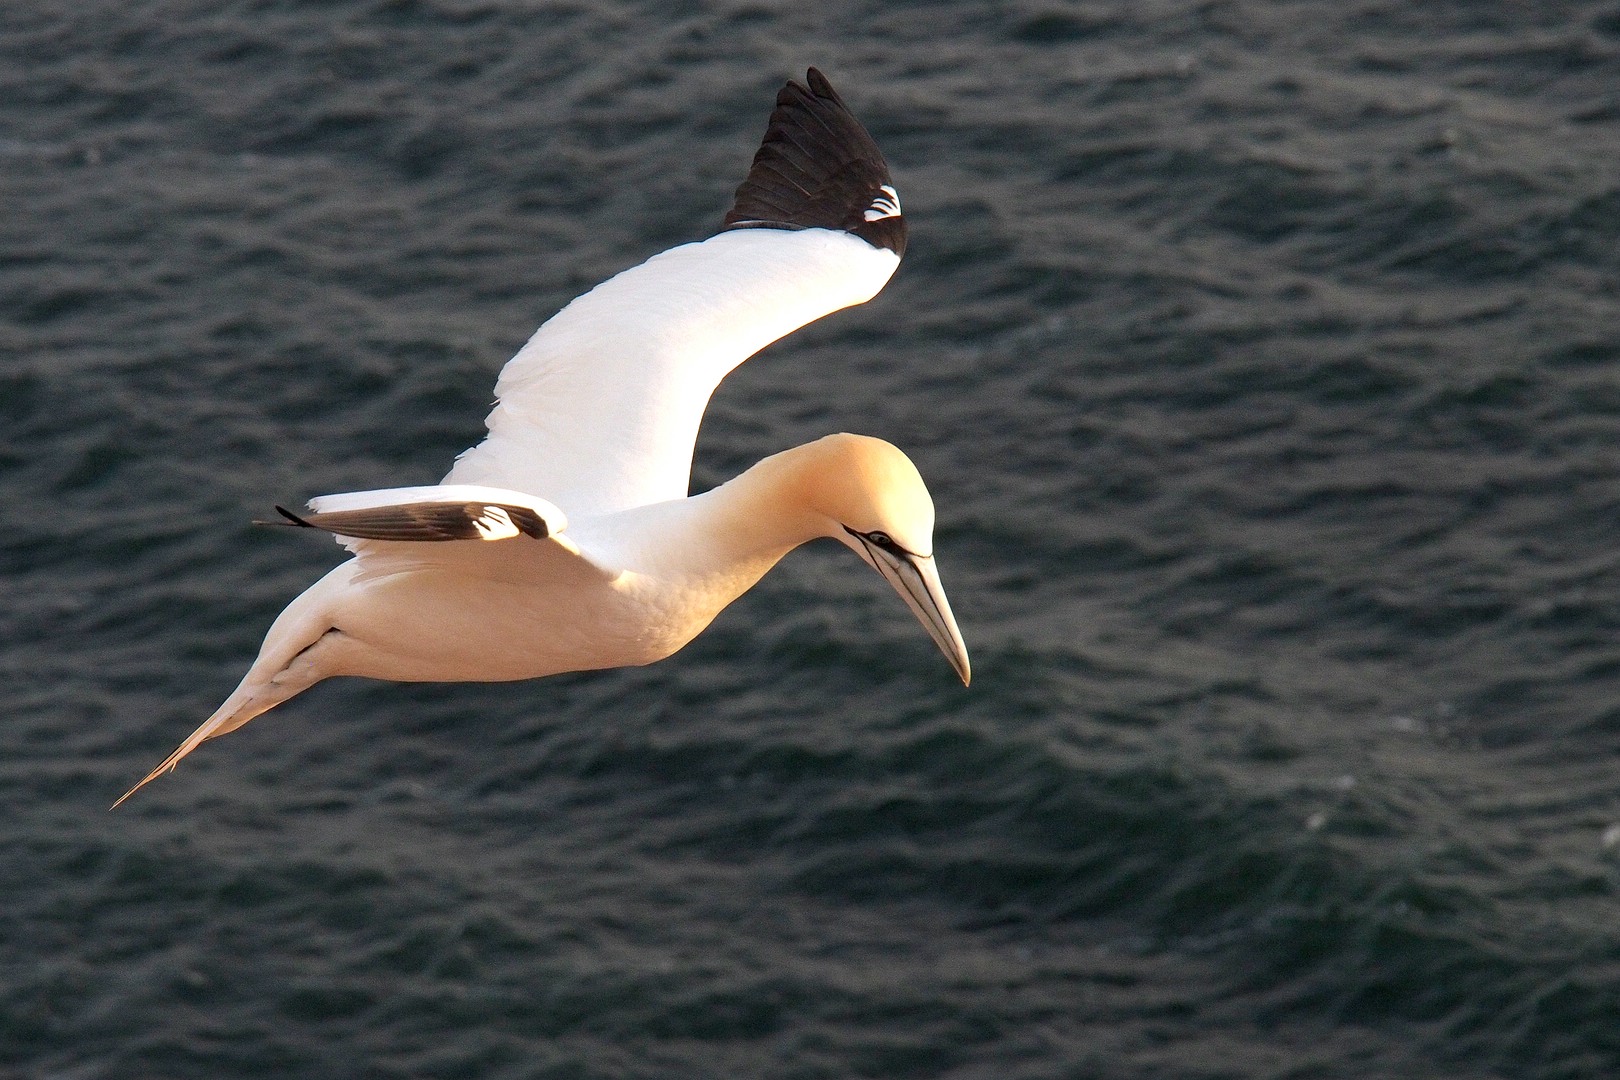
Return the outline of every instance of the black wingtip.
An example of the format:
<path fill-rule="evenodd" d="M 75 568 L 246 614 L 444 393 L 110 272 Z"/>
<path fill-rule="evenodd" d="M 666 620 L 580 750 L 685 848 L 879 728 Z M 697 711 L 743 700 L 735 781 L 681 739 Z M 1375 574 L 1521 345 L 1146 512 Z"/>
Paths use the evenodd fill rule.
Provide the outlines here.
<path fill-rule="evenodd" d="M 824 75 L 818 68 L 812 66 L 807 69 L 806 82 L 811 92 L 820 97 L 826 98 L 841 104 L 843 102 Z"/>
<path fill-rule="evenodd" d="M 279 525 L 287 525 L 306 528 L 314 528 L 311 523 L 293 512 L 280 505 L 275 505 L 274 508 L 285 520 L 281 522 L 263 522 L 255 521 L 254 524 Z"/>
<path fill-rule="evenodd" d="M 839 229 L 861 237 L 874 246 L 903 254 L 906 246 L 907 228 L 886 162 L 876 144 L 819 70 L 813 67 L 807 70 L 805 85 L 790 81 L 780 90 L 762 143 L 724 221 L 724 228 Z"/>

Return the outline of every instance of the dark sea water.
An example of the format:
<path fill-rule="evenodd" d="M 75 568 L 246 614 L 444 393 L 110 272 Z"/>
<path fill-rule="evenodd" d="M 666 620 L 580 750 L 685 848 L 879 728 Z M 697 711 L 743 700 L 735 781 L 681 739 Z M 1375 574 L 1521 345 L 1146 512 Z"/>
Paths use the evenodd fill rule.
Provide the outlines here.
<path fill-rule="evenodd" d="M 1620 4 L 1494 0 L 542 3 L 537 0 L 16 0 L 0 9 L 0 1077 L 151 1078 L 1598 1078 L 1620 1076 Z M 824 68 L 888 152 L 913 232 L 904 266 L 882 297 L 777 344 L 722 386 L 704 427 L 694 485 L 708 488 L 765 455 L 838 429 L 888 437 L 916 459 L 939 502 L 938 556 L 977 674 L 965 690 L 888 587 L 835 545 L 797 552 L 681 655 L 650 668 L 483 687 L 330 682 L 202 751 L 113 814 L 107 808 L 232 689 L 278 610 L 340 556 L 334 545 L 249 522 L 318 493 L 431 482 L 480 434 L 497 369 L 545 316 L 606 275 L 715 228 L 756 145 L 776 86 L 813 63 Z"/>

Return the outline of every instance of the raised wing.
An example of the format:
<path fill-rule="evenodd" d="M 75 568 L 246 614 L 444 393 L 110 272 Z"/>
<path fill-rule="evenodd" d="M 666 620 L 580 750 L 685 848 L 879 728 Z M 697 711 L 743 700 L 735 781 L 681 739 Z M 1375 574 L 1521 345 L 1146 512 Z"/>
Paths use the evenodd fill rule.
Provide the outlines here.
<path fill-rule="evenodd" d="M 872 140 L 818 71 L 810 69 L 805 87 L 790 81 L 779 94 L 764 140 L 718 236 L 661 253 L 579 297 L 543 325 L 502 371 L 486 440 L 462 454 L 444 482 L 486 485 L 545 495 L 578 518 L 686 496 L 693 449 L 703 412 L 720 379 L 765 345 L 828 313 L 872 299 L 893 274 L 905 245 L 905 224 L 886 164 Z"/>

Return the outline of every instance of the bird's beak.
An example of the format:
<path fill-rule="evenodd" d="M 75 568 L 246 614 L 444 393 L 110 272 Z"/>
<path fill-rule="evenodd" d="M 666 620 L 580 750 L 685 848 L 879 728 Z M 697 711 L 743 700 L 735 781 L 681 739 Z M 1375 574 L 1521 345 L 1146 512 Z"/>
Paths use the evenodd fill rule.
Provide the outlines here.
<path fill-rule="evenodd" d="M 969 657 L 938 575 L 933 557 L 888 552 L 862 540 L 860 545 L 869 561 L 889 582 L 927 630 L 966 686 L 971 676 Z"/>

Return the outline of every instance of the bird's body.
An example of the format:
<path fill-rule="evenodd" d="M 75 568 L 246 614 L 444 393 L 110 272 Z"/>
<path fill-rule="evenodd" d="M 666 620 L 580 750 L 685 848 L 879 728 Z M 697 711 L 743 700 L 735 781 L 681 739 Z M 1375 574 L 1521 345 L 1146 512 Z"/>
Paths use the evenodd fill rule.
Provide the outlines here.
<path fill-rule="evenodd" d="M 766 139 L 721 234 L 671 249 L 585 293 L 543 326 L 501 373 L 487 439 L 461 456 L 441 486 L 350 493 L 313 499 L 310 514 L 282 513 L 291 523 L 332 531 L 353 555 L 293 601 L 271 627 L 255 663 L 221 708 L 125 797 L 173 766 L 199 744 L 236 728 L 322 679 L 344 674 L 396 681 L 500 681 L 655 662 L 679 650 L 793 548 L 819 536 L 839 539 L 890 580 L 967 681 L 967 655 L 932 563 L 932 500 L 911 462 L 888 442 L 838 434 L 771 456 L 717 489 L 687 497 L 692 450 L 703 411 L 718 381 L 756 350 L 823 314 L 871 299 L 894 271 L 905 242 L 898 200 L 876 147 L 813 68 L 808 90 L 791 83 L 782 91 Z"/>

